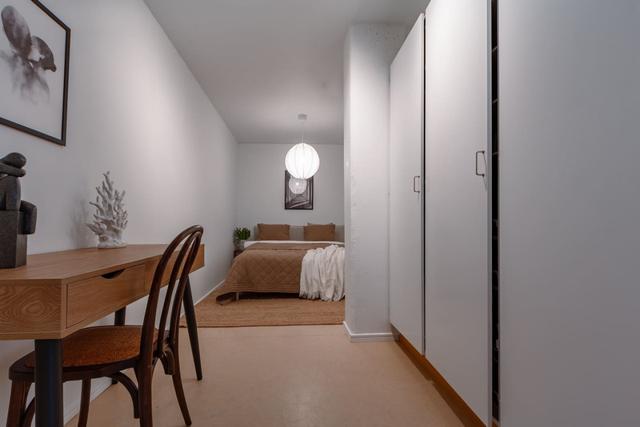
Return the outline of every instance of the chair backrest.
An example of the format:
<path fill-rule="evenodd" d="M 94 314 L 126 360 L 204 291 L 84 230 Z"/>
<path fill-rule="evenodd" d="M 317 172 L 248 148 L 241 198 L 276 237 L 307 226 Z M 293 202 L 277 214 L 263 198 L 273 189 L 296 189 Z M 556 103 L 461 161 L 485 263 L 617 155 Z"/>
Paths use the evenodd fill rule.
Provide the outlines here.
<path fill-rule="evenodd" d="M 155 270 L 146 308 L 141 339 L 140 353 L 145 363 L 150 364 L 153 358 L 154 349 L 153 345 L 154 339 L 159 297 L 163 283 L 167 283 L 167 291 L 162 307 L 158 326 L 157 349 L 161 351 L 166 332 L 167 320 L 169 320 L 169 337 L 172 342 L 176 342 L 178 334 L 181 309 L 184 292 L 188 282 L 188 276 L 196 259 L 204 230 L 201 226 L 192 226 L 181 232 L 169 245 L 162 256 Z M 167 280 L 168 268 L 172 268 Z"/>

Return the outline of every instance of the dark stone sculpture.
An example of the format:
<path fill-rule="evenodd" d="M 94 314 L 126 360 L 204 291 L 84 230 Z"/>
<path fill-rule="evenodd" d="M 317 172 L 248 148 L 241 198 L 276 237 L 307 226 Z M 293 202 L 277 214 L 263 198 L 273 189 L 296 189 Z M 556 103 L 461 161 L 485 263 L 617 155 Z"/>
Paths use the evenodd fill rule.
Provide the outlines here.
<path fill-rule="evenodd" d="M 35 205 L 21 200 L 21 190 L 19 178 L 27 174 L 23 168 L 26 164 L 26 158 L 20 153 L 11 153 L 0 160 L 0 268 L 14 268 L 26 264 L 27 242 L 27 235 L 35 233 L 37 217 L 37 209 Z"/>

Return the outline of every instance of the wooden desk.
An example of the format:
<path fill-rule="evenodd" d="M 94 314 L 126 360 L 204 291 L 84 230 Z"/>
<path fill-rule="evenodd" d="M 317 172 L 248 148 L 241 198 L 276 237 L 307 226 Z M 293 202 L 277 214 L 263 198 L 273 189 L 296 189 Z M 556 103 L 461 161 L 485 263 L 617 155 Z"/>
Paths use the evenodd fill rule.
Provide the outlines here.
<path fill-rule="evenodd" d="M 156 266 L 167 245 L 132 245 L 122 249 L 100 249 L 92 248 L 33 255 L 28 257 L 27 265 L 14 269 L 0 270 L 0 340 L 34 339 L 35 343 L 36 359 L 36 426 L 62 426 L 63 417 L 61 372 L 62 368 L 62 353 L 61 340 L 72 333 L 101 319 L 113 312 L 117 312 L 116 322 L 123 324 L 126 306 L 148 295 Z M 202 378 L 195 314 L 190 284 L 185 289 L 184 306 L 198 379 Z M 204 267 L 204 245 L 201 246 L 192 271 Z M 171 270 L 172 262 L 167 270 Z"/>

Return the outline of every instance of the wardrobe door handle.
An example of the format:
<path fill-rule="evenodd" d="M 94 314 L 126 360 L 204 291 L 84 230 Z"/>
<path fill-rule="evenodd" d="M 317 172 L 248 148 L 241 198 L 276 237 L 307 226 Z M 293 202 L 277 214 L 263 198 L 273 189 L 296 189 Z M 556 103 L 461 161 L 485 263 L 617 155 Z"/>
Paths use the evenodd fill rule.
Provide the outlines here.
<path fill-rule="evenodd" d="M 477 150 L 475 154 L 475 167 L 476 169 L 475 174 L 478 176 L 485 177 L 485 173 L 483 172 L 479 172 L 479 158 L 481 153 L 485 164 L 485 169 L 486 171 L 486 166 L 485 151 L 483 150 Z"/>
<path fill-rule="evenodd" d="M 414 176 L 413 179 L 413 192 L 418 193 L 422 192 L 421 191 L 419 187 L 420 186 L 416 186 L 416 181 L 420 179 L 420 176 Z"/>

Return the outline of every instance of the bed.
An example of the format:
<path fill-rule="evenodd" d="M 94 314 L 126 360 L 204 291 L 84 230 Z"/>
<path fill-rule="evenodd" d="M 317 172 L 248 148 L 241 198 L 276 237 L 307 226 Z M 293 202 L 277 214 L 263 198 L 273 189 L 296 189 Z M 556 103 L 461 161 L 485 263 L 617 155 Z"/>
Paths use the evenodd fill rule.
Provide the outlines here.
<path fill-rule="evenodd" d="M 336 227 L 335 239 L 331 241 L 314 241 L 294 240 L 290 238 L 299 238 L 300 227 L 291 226 L 288 240 L 262 240 L 247 242 L 244 250 L 235 258 L 222 287 L 219 292 L 219 300 L 230 294 L 236 294 L 244 292 L 261 293 L 301 293 L 301 276 L 303 268 L 303 259 L 307 267 L 312 259 L 307 255 L 320 254 L 324 251 L 312 251 L 318 249 L 331 249 L 344 246 L 343 239 L 342 227 Z M 316 270 L 325 268 L 319 263 L 312 267 Z M 340 259 L 339 269 L 343 269 L 343 263 Z M 331 262 L 335 269 L 336 262 Z M 304 275 L 308 278 L 309 274 Z"/>

